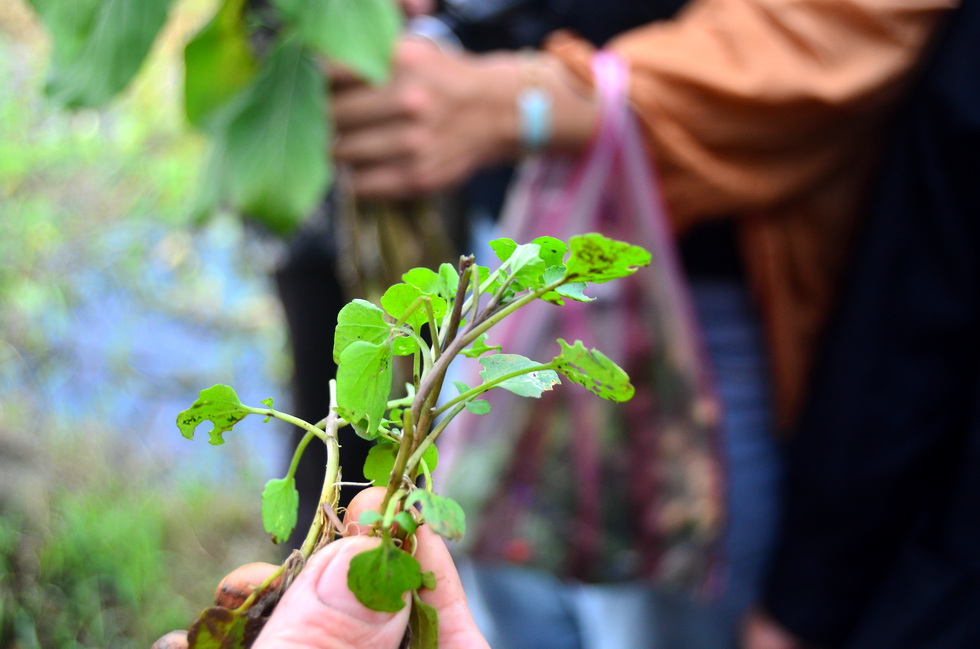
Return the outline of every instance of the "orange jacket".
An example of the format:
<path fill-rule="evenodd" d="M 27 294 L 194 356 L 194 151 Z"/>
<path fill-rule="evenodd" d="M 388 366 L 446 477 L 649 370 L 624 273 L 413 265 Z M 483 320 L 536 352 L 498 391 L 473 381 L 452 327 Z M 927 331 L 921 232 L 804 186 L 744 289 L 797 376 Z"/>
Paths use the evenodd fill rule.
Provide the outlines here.
<path fill-rule="evenodd" d="M 717 219 L 737 218 L 738 245 L 746 272 L 766 327 L 776 396 L 777 422 L 782 429 L 791 426 L 804 398 L 808 372 L 847 260 L 849 247 L 863 210 L 862 205 L 880 154 L 881 134 L 940 18 L 956 4 L 956 0 L 693 0 L 677 18 L 631 30 L 609 43 L 608 49 L 621 55 L 631 67 L 630 98 L 645 130 L 677 236 L 696 223 Z M 583 79 L 590 79 L 591 45 L 567 34 L 555 34 L 546 46 Z"/>

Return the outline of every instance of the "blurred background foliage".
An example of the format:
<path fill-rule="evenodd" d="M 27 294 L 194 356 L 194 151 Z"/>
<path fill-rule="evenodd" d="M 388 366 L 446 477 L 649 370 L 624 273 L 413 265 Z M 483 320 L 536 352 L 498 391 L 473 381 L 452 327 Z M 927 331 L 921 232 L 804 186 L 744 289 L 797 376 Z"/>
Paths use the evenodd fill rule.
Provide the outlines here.
<path fill-rule="evenodd" d="M 268 278 L 276 247 L 226 214 L 199 226 L 189 222 L 189 206 L 203 162 L 203 143 L 184 126 L 179 94 L 181 44 L 215 7 L 210 0 L 185 0 L 176 4 L 167 29 L 133 87 L 104 110 L 64 113 L 42 96 L 49 43 L 23 0 L 0 1 L 0 648 L 147 647 L 160 633 L 186 625 L 208 602 L 218 579 L 232 567 L 253 560 L 276 560 L 279 554 L 262 532 L 259 511 L 261 484 L 283 470 L 286 431 L 256 422 L 219 449 L 181 439 L 173 420 L 200 390 L 216 382 L 233 384 L 247 403 L 284 395 L 289 370 L 281 315 Z"/>

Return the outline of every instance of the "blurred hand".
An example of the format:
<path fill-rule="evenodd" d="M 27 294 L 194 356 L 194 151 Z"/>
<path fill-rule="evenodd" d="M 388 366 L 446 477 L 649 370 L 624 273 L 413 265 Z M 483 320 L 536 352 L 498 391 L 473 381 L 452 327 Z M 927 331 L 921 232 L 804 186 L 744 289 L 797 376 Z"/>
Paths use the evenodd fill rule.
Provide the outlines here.
<path fill-rule="evenodd" d="M 741 645 L 742 649 L 816 649 L 791 633 L 766 613 L 758 609 L 753 609 L 747 615 L 743 623 Z"/>
<path fill-rule="evenodd" d="M 338 70 L 333 75 L 333 111 L 338 130 L 334 153 L 338 162 L 348 164 L 355 193 L 368 198 L 410 198 L 441 190 L 462 181 L 480 167 L 521 157 L 516 99 L 531 74 L 529 66 L 533 66 L 536 83 L 545 88 L 552 100 L 552 131 L 551 150 L 578 151 L 590 140 L 599 113 L 592 95 L 558 61 L 547 55 L 523 56 L 513 53 L 476 55 L 443 51 L 427 40 L 405 36 L 396 47 L 391 82 L 381 87 L 371 87 Z"/>
<path fill-rule="evenodd" d="M 409 610 L 407 606 L 396 614 L 371 611 L 358 602 L 347 586 L 347 574 L 352 557 L 379 544 L 379 539 L 365 536 L 350 536 L 330 544 L 314 556 L 285 594 L 254 644 L 252 649 L 398 649 L 408 624 Z M 444 542 L 423 525 L 417 532 L 419 544 L 415 555 L 424 570 L 431 570 L 437 575 L 437 589 L 421 591 L 421 598 L 439 611 L 440 646 L 446 649 L 489 649 L 472 618 L 453 562 Z M 276 569 L 272 564 L 251 564 L 231 573 L 217 593 L 220 599 L 232 591 L 245 595 Z M 385 490 L 378 488 L 364 491 L 352 501 L 346 519 L 355 522 L 361 510 L 378 507 Z M 158 640 L 151 649 L 187 649 L 186 632 L 173 632 Z"/>
<path fill-rule="evenodd" d="M 519 70 L 505 71 L 474 56 L 443 52 L 427 40 L 407 37 L 397 45 L 392 81 L 383 87 L 371 87 L 341 73 L 333 75 L 334 85 L 333 107 L 338 133 L 334 152 L 337 160 L 350 166 L 354 191 L 360 195 L 375 198 L 408 198 L 442 189 L 460 181 L 480 166 L 505 157 L 508 149 L 515 147 L 516 111 L 502 97 L 516 94 L 519 81 Z"/>

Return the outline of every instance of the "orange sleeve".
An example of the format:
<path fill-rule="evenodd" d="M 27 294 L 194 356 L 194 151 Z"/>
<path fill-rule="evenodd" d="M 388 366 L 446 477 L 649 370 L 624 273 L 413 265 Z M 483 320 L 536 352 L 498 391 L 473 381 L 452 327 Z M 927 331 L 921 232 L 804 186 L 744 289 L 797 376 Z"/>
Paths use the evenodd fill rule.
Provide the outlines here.
<path fill-rule="evenodd" d="M 802 198 L 818 189 L 822 177 L 836 172 L 861 142 L 872 143 L 886 110 L 894 104 L 914 64 L 942 16 L 957 3 L 953 0 L 693 0 L 676 19 L 655 23 L 624 33 L 607 46 L 626 60 L 631 68 L 630 98 L 644 126 L 676 228 L 681 229 L 692 221 L 774 209 Z M 552 37 L 547 47 L 583 78 L 588 78 L 591 46 L 564 33 Z"/>

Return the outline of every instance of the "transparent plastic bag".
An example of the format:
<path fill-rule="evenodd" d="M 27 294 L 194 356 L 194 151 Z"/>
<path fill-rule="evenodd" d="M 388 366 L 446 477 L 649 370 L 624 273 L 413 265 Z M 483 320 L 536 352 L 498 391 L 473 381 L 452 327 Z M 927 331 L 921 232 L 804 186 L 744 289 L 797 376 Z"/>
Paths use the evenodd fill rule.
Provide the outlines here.
<path fill-rule="evenodd" d="M 484 419 L 469 417 L 445 439 L 443 453 L 449 464 L 446 491 L 462 502 L 471 521 L 466 550 L 475 558 L 519 563 L 592 582 L 647 578 L 698 588 L 711 576 L 721 517 L 719 445 L 715 434 L 720 414 L 698 331 L 696 319 L 652 166 L 626 96 L 626 65 L 609 53 L 598 53 L 593 64 L 602 111 L 598 131 L 586 153 L 576 158 L 541 156 L 524 162 L 509 193 L 501 226 L 503 235 L 525 243 L 545 234 L 563 239 L 593 230 L 644 247 L 652 253 L 653 263 L 626 280 L 590 286 L 595 302 L 554 307 L 543 302 L 524 308 L 495 329 L 489 342 L 541 361 L 557 355 L 556 337 L 579 340 L 602 351 L 628 371 L 638 392 L 628 404 L 604 403 L 568 384 L 537 401 L 490 394 L 495 413 Z"/>

